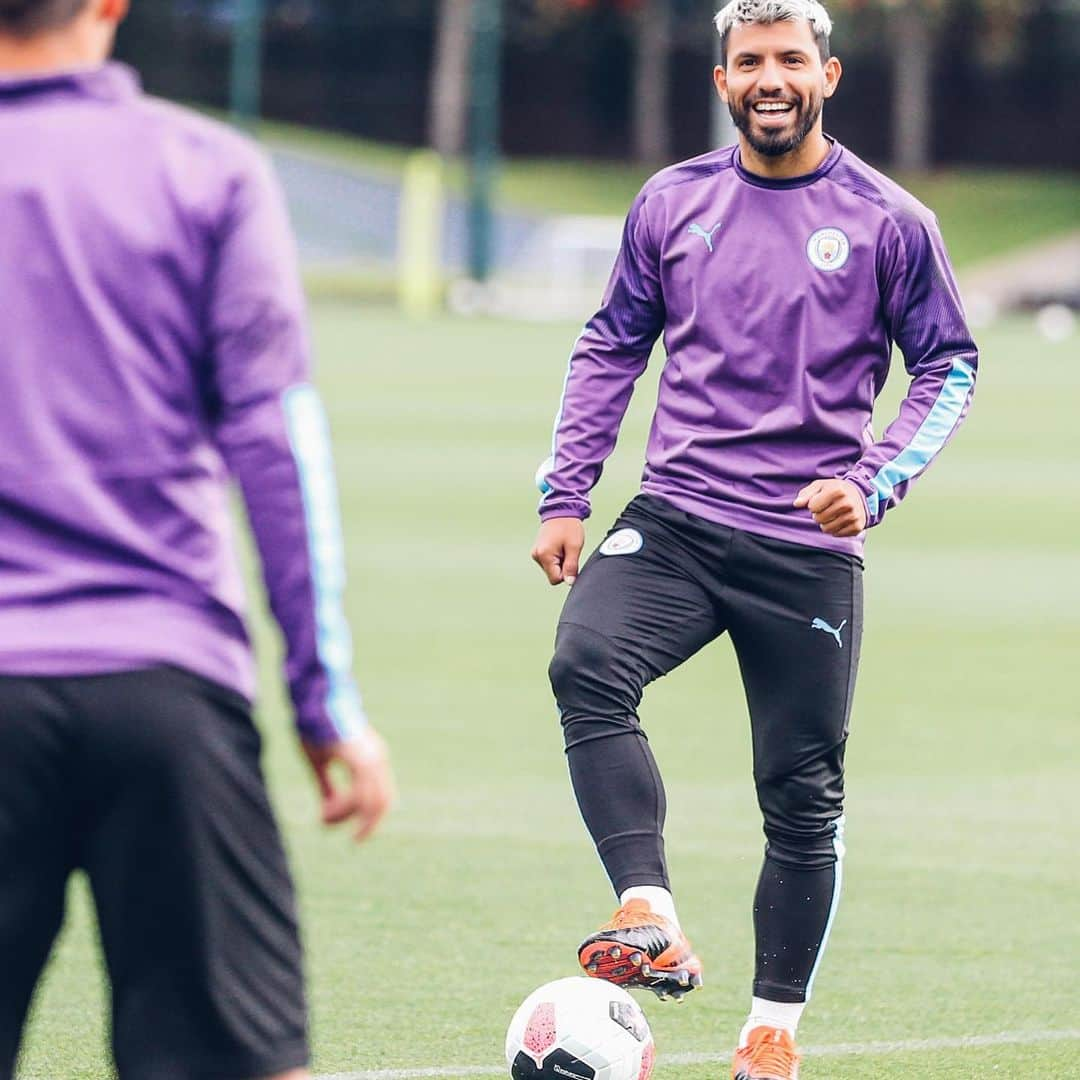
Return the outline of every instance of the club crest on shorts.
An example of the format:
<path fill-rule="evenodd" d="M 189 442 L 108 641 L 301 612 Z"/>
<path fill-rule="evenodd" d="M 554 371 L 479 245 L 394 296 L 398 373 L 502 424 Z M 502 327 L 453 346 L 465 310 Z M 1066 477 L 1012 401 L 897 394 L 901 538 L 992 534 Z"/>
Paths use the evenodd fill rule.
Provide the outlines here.
<path fill-rule="evenodd" d="M 608 536 L 598 550 L 600 554 L 606 556 L 628 555 L 638 552 L 643 547 L 644 541 L 642 534 L 637 529 L 623 528 Z"/>
<path fill-rule="evenodd" d="M 819 229 L 812 234 L 807 243 L 806 252 L 810 263 L 820 270 L 827 272 L 837 271 L 845 265 L 849 258 L 851 247 L 849 239 L 841 229 L 833 227 Z"/>

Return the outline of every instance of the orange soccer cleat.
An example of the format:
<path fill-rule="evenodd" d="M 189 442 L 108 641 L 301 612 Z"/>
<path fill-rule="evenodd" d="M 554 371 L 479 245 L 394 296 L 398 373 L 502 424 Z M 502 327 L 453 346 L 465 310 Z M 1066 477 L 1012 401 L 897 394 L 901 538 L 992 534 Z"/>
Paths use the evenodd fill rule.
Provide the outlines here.
<path fill-rule="evenodd" d="M 732 1067 L 732 1080 L 798 1080 L 800 1055 L 792 1035 L 783 1029 L 762 1026 L 753 1029 L 749 1034 L 747 1045 L 736 1050 Z"/>
<path fill-rule="evenodd" d="M 670 997 L 677 1001 L 702 983 L 702 965 L 681 929 L 669 919 L 654 912 L 644 899 L 631 899 L 617 911 L 609 922 L 582 943 L 578 951 L 579 960 L 586 975 L 606 980 L 625 988 L 639 987 L 649 989 L 662 999 Z"/>

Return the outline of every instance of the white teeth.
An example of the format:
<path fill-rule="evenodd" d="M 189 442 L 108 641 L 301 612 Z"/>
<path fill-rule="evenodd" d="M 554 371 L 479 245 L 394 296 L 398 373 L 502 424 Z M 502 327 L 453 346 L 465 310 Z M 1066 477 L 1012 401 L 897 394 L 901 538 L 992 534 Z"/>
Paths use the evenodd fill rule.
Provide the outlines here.
<path fill-rule="evenodd" d="M 754 106 L 755 111 L 764 112 L 782 112 L 790 110 L 793 107 L 788 103 L 759 103 Z"/>

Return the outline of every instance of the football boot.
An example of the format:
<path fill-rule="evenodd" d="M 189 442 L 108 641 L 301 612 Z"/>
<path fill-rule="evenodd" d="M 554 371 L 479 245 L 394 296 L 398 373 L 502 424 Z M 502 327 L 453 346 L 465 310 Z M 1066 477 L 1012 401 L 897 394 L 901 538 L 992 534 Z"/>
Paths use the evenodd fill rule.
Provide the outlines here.
<path fill-rule="evenodd" d="M 792 1035 L 784 1029 L 762 1026 L 753 1029 L 749 1034 L 746 1046 L 736 1049 L 732 1067 L 732 1080 L 798 1080 L 800 1055 Z"/>
<path fill-rule="evenodd" d="M 625 988 L 643 988 L 653 991 L 660 998 L 680 1000 L 688 993 L 702 984 L 702 965 L 682 931 L 675 923 L 653 911 L 645 899 L 631 899 L 617 910 L 611 920 L 583 942 L 578 949 L 579 961 L 586 975 L 608 981 Z"/>

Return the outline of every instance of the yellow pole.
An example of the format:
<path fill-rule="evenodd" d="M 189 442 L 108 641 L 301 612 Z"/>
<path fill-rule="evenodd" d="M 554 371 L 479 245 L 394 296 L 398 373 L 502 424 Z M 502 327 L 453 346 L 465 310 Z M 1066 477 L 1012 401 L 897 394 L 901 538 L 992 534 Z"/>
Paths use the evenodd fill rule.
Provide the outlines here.
<path fill-rule="evenodd" d="M 399 222 L 398 291 L 400 305 L 405 314 L 418 318 L 429 317 L 438 311 L 442 303 L 443 279 L 441 260 L 444 201 L 443 188 L 443 165 L 441 157 L 432 150 L 422 150 L 410 155 L 405 167 Z"/>

